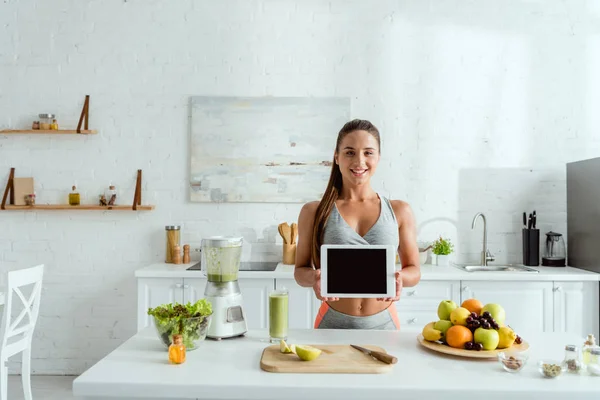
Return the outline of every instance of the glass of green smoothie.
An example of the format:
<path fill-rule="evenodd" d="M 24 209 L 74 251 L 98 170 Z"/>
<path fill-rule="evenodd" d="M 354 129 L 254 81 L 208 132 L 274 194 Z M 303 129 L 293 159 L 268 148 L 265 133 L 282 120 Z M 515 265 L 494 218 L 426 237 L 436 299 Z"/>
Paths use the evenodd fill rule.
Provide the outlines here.
<path fill-rule="evenodd" d="M 288 315 L 289 305 L 288 307 L 289 294 L 286 288 L 273 290 L 269 296 L 269 334 L 271 343 L 278 343 L 282 340 L 287 340 L 288 334 L 288 326 L 289 320 Z"/>

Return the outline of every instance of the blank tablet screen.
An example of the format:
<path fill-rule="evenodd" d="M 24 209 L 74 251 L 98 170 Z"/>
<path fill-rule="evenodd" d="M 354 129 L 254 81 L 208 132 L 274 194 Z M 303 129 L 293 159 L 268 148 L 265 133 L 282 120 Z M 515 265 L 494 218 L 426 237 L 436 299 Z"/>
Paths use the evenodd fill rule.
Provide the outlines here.
<path fill-rule="evenodd" d="M 386 295 L 386 249 L 341 249 L 331 248 L 327 250 L 327 293 L 337 293 L 358 294 L 365 293 L 376 294 L 380 293 Z"/>

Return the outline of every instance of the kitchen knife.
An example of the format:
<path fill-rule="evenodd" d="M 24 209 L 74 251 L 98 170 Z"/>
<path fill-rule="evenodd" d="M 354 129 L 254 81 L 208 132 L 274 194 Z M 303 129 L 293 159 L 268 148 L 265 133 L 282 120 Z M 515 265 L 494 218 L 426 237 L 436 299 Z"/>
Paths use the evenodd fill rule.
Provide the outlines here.
<path fill-rule="evenodd" d="M 528 229 L 531 229 L 532 227 L 532 215 L 530 212 L 528 222 Z"/>
<path fill-rule="evenodd" d="M 527 229 L 527 217 L 526 212 L 523 212 L 523 225 L 524 229 Z"/>
<path fill-rule="evenodd" d="M 393 364 L 397 363 L 397 358 L 386 353 L 377 351 L 373 351 L 356 345 L 351 345 L 352 347 L 385 363 L 389 364 Z"/>
<path fill-rule="evenodd" d="M 533 229 L 536 229 L 536 212 L 534 209 L 532 216 L 532 223 Z"/>

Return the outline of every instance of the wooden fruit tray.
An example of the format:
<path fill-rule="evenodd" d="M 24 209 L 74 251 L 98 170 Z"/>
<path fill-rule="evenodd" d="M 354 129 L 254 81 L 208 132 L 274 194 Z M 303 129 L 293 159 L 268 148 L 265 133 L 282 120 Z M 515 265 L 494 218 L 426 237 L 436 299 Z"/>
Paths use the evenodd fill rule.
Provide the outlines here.
<path fill-rule="evenodd" d="M 419 334 L 417 338 L 418 342 L 424 347 L 437 352 L 445 354 L 469 358 L 484 359 L 497 359 L 497 354 L 504 351 L 519 352 L 526 351 L 529 347 L 529 344 L 523 340 L 521 344 L 515 344 L 507 349 L 500 349 L 488 351 L 485 350 L 479 351 L 460 349 L 451 347 L 440 342 L 430 342 L 425 340 L 422 334 Z"/>

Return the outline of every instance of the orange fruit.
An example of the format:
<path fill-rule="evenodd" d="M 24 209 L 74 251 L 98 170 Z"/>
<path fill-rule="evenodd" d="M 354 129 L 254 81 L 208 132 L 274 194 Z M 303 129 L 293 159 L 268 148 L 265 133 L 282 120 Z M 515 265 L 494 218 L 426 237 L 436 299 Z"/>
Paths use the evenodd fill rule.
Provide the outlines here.
<path fill-rule="evenodd" d="M 480 315 L 483 305 L 480 301 L 474 298 L 472 298 L 464 301 L 461 305 L 461 307 L 465 308 L 471 312 L 475 312 L 476 314 Z"/>
<path fill-rule="evenodd" d="M 467 342 L 473 341 L 473 335 L 471 331 L 467 327 L 459 325 L 455 325 L 447 330 L 446 335 L 446 342 L 450 347 L 459 348 L 463 349 Z"/>

